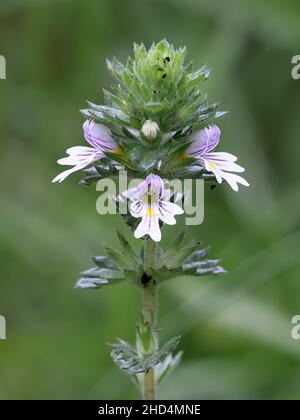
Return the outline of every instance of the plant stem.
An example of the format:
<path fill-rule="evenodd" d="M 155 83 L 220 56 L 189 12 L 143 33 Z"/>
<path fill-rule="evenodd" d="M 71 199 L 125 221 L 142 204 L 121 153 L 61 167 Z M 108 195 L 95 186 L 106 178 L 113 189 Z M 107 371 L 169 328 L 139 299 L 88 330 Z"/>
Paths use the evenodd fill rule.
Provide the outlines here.
<path fill-rule="evenodd" d="M 143 320 L 145 325 L 149 326 L 152 333 L 152 351 L 156 351 L 158 343 L 155 330 L 156 326 L 157 295 L 157 286 L 154 280 L 151 276 L 151 269 L 155 264 L 155 243 L 150 237 L 145 241 L 144 256 L 144 269 L 147 276 L 149 276 L 149 280 L 143 289 Z M 146 372 L 144 373 L 143 384 L 143 400 L 156 400 L 156 386 L 155 369 L 151 368 Z"/>

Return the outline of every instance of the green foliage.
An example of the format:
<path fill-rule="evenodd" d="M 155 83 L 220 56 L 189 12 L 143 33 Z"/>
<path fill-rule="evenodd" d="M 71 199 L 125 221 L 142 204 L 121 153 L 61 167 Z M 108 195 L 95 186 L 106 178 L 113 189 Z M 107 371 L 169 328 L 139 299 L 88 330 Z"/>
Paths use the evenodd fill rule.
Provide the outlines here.
<path fill-rule="evenodd" d="M 107 66 L 118 83 L 112 87 L 112 92 L 104 91 L 105 106 L 97 105 L 88 101 L 88 108 L 81 111 L 84 116 L 104 124 L 111 128 L 114 138 L 120 147 L 121 153 L 106 152 L 106 156 L 112 161 L 117 163 L 143 177 L 151 171 L 164 176 L 172 171 L 173 176 L 177 176 L 181 167 L 189 167 L 196 159 L 188 157 L 185 153 L 190 143 L 191 135 L 194 131 L 223 116 L 224 112 L 217 112 L 218 104 L 208 104 L 206 95 L 202 92 L 203 84 L 210 76 L 210 70 L 205 65 L 198 70 L 194 70 L 193 62 L 186 62 L 186 48 L 175 48 L 165 40 L 155 44 L 154 42 L 148 51 L 143 44 L 135 44 L 133 58 L 129 57 L 125 66 L 115 58 L 107 61 Z M 159 125 L 160 133 L 155 139 L 147 140 L 141 131 L 146 120 L 152 120 Z M 98 179 L 94 176 L 82 181 L 86 184 Z M 205 171 L 198 170 L 197 174 L 200 178 Z"/>
<path fill-rule="evenodd" d="M 161 362 L 157 368 L 157 383 L 158 385 L 174 371 L 177 367 L 180 364 L 183 353 L 182 351 L 181 351 L 174 355 L 170 354 Z"/>
<path fill-rule="evenodd" d="M 186 56 L 187 52 L 185 47 L 176 49 L 164 39 L 157 44 L 153 43 L 148 52 L 143 44 L 134 44 L 134 57 L 128 59 L 125 66 L 115 58 L 106 61 L 108 67 L 118 83 L 113 89 L 113 94 L 106 92 L 105 97 L 108 104 L 124 113 L 128 118 L 132 126 L 139 129 L 145 120 L 155 120 L 164 132 L 173 131 L 194 123 L 198 124 L 202 120 L 215 116 L 217 105 L 211 106 L 206 106 L 206 99 L 201 90 L 203 82 L 209 78 L 210 70 L 204 65 L 200 70 L 194 71 L 192 62 L 186 63 Z"/>
<path fill-rule="evenodd" d="M 137 374 L 147 372 L 151 368 L 153 368 L 160 364 L 165 365 L 162 374 L 176 364 L 173 358 L 169 358 L 179 343 L 180 337 L 174 337 L 166 343 L 158 350 L 146 356 L 139 354 L 134 347 L 133 347 L 126 341 L 119 339 L 117 343 L 112 345 L 113 349 L 111 355 L 114 361 L 121 369 L 126 370 L 130 374 Z"/>
<path fill-rule="evenodd" d="M 103 286 L 112 285 L 126 280 L 128 283 L 140 284 L 140 280 L 143 272 L 142 260 L 135 254 L 129 243 L 119 231 L 118 236 L 121 245 L 121 249 L 120 251 L 112 247 L 105 247 L 108 257 L 104 256 L 95 256 L 93 259 L 98 268 L 91 268 L 82 272 L 80 277 L 75 286 L 75 288 L 84 289 L 97 289 Z"/>
<path fill-rule="evenodd" d="M 202 243 L 194 240 L 191 240 L 186 243 L 184 240 L 184 231 L 182 231 L 170 243 L 161 253 L 154 271 L 154 276 L 161 282 L 176 277 L 186 275 L 194 276 L 217 275 L 227 273 L 219 264 L 220 260 L 205 259 L 208 254 L 208 248 L 202 248 Z"/>
<path fill-rule="evenodd" d="M 164 248 L 156 246 L 156 263 L 151 269 L 151 274 L 158 284 L 170 279 L 186 275 L 194 276 L 217 275 L 227 272 L 219 265 L 220 260 L 205 259 L 208 254 L 208 248 L 202 248 L 202 243 L 192 240 L 185 242 L 184 237 L 184 230 Z M 120 250 L 106 245 L 105 249 L 108 256 L 98 256 L 93 259 L 98 268 L 91 268 L 83 271 L 75 287 L 81 289 L 97 289 L 103 286 L 112 285 L 124 281 L 136 285 L 143 288 L 144 258 L 143 252 L 136 254 L 129 243 L 122 234 L 118 231 L 118 237 L 120 244 Z"/>

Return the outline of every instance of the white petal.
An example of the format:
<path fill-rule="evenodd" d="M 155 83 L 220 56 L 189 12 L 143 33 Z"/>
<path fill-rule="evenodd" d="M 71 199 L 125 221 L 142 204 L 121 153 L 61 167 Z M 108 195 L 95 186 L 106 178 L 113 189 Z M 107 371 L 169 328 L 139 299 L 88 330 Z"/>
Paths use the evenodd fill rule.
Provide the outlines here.
<path fill-rule="evenodd" d="M 144 217 L 143 217 L 141 221 L 137 227 L 134 233 L 134 236 L 139 239 L 140 238 L 149 233 L 150 225 L 150 217 L 146 216 Z"/>
<path fill-rule="evenodd" d="M 207 171 L 212 172 L 215 176 L 218 183 L 221 183 L 222 181 L 221 171 L 218 168 L 215 164 L 213 166 L 210 162 L 203 159 L 205 168 Z"/>
<path fill-rule="evenodd" d="M 224 153 L 220 152 L 221 153 L 215 152 L 217 153 L 207 153 L 204 158 L 205 158 L 207 170 L 210 170 L 210 168 L 214 168 L 216 166 L 218 169 L 233 172 L 244 172 L 245 169 L 233 161 L 233 155 L 227 154 L 231 156 L 230 160 L 224 158 Z"/>
<path fill-rule="evenodd" d="M 142 217 L 145 215 L 146 215 L 147 209 L 145 204 L 140 200 L 136 200 L 132 202 L 130 206 L 130 212 L 133 217 L 137 218 Z"/>
<path fill-rule="evenodd" d="M 63 181 L 71 174 L 83 168 L 76 166 L 73 167 L 73 168 L 66 170 L 57 175 L 52 181 L 52 183 L 58 182 L 62 182 Z"/>
<path fill-rule="evenodd" d="M 176 220 L 174 216 L 170 213 L 166 211 L 162 210 L 160 213 L 159 218 L 166 224 L 170 225 L 174 225 L 176 224 Z"/>
<path fill-rule="evenodd" d="M 208 152 L 210 153 L 205 153 L 205 158 L 208 159 L 210 158 L 218 160 L 223 160 L 235 162 L 237 159 L 238 158 L 234 155 L 230 153 L 224 152 Z"/>
<path fill-rule="evenodd" d="M 234 191 L 238 191 L 238 183 L 243 185 L 245 186 L 249 186 L 249 184 L 245 179 L 238 175 L 225 172 L 222 172 L 221 176 L 231 187 Z"/>
<path fill-rule="evenodd" d="M 158 216 L 154 216 L 150 217 L 150 225 L 149 234 L 152 239 L 156 242 L 159 242 L 161 239 L 161 233 L 159 225 L 159 220 Z"/>
<path fill-rule="evenodd" d="M 98 150 L 92 147 L 82 146 L 72 146 L 66 150 L 66 153 L 71 156 L 83 156 L 91 153 L 92 151 L 95 152 Z"/>
<path fill-rule="evenodd" d="M 223 170 L 221 171 L 237 172 L 241 173 L 245 171 L 245 169 L 239 165 L 233 162 L 223 162 L 218 164 L 219 169 Z"/>
<path fill-rule="evenodd" d="M 121 193 L 122 197 L 123 197 L 132 201 L 140 199 L 139 198 L 138 189 L 137 187 L 133 187 L 131 188 L 127 188 L 129 189 L 125 190 Z"/>
<path fill-rule="evenodd" d="M 183 214 L 183 210 L 176 204 L 170 202 L 162 201 L 161 201 L 159 206 L 158 209 L 159 213 L 159 217 L 163 222 L 167 224 L 172 225 L 176 224 L 176 220 L 174 216 L 174 215 Z"/>
<path fill-rule="evenodd" d="M 83 157 L 79 156 L 70 156 L 62 158 L 61 157 L 58 161 L 57 159 L 57 163 L 64 166 L 64 165 L 68 165 L 73 166 L 81 163 L 85 161 L 92 160 L 94 153 L 91 154 L 91 155 Z"/>
<path fill-rule="evenodd" d="M 204 159 L 205 166 L 206 170 L 212 172 L 215 176 L 217 180 L 218 183 L 221 183 L 223 178 L 229 184 L 234 191 L 238 191 L 238 183 L 243 184 L 241 185 L 249 186 L 248 182 L 245 179 L 238 175 L 226 172 L 227 171 L 233 166 L 231 165 L 235 165 L 239 168 L 242 168 L 238 165 L 234 164 L 232 160 L 230 161 L 232 162 L 223 162 L 223 164 L 226 168 L 223 169 L 222 164 L 216 160 L 214 161 L 213 162 L 210 156 L 210 161 Z M 232 167 L 235 168 L 235 166 Z M 217 154 L 216 152 L 215 155 Z M 229 155 L 232 156 L 234 155 Z"/>
<path fill-rule="evenodd" d="M 76 146 L 71 148 L 70 148 L 66 151 L 69 156 L 67 157 L 62 158 L 57 161 L 60 165 L 76 165 L 81 163 L 90 161 L 91 162 L 94 160 L 99 159 L 104 156 L 102 152 L 97 150 L 93 148 L 80 146 Z"/>
<path fill-rule="evenodd" d="M 140 238 L 148 234 L 153 240 L 157 242 L 161 240 L 161 233 L 159 225 L 159 221 L 158 216 L 145 216 L 140 223 L 136 229 L 134 233 L 135 238 Z"/>
<path fill-rule="evenodd" d="M 84 148 L 80 146 L 76 146 L 67 150 L 67 153 L 69 153 L 69 157 L 62 158 L 58 160 L 58 163 L 62 165 L 74 165 L 74 167 L 63 172 L 56 176 L 51 182 L 61 182 L 72 173 L 80 170 L 88 166 L 93 162 L 96 161 L 102 157 L 102 153 L 92 148 Z M 85 155 L 81 155 L 83 148 Z"/>

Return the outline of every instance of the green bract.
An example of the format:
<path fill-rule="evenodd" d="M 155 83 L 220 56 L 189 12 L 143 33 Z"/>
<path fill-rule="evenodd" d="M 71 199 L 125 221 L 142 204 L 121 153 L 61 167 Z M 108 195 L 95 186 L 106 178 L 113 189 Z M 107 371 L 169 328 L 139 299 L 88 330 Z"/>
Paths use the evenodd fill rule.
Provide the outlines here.
<path fill-rule="evenodd" d="M 119 241 L 121 246 L 120 250 L 110 247 L 104 247 L 108 256 L 98 256 L 93 258 L 97 267 L 91 268 L 82 272 L 75 286 L 77 288 L 84 289 L 91 288 L 93 289 L 115 284 L 124 281 L 142 287 L 146 287 L 149 280 L 154 281 L 158 285 L 167 280 L 180 276 L 188 275 L 193 276 L 216 275 L 225 273 L 225 271 L 219 264 L 221 260 L 216 260 L 206 259 L 208 252 L 207 248 L 202 249 L 202 243 L 195 241 L 184 242 L 184 232 L 182 232 L 164 249 L 156 244 L 156 254 L 155 263 L 151 270 L 150 276 L 144 272 L 144 259 L 143 250 L 138 256 L 132 248 L 127 240 L 118 232 Z"/>
<path fill-rule="evenodd" d="M 186 47 L 177 49 L 164 40 L 156 44 L 152 44 L 151 48 L 147 51 L 144 45 L 135 45 L 133 58 L 129 57 L 125 66 L 115 58 L 107 62 L 108 68 L 117 82 L 109 91 L 104 91 L 104 105 L 98 105 L 88 102 L 88 108 L 81 111 L 84 116 L 110 127 L 114 139 L 120 147 L 119 153 L 110 152 L 106 153 L 108 160 L 104 166 L 109 172 L 116 163 L 136 176 L 144 176 L 151 171 L 163 177 L 183 177 L 183 168 L 188 168 L 196 159 L 187 156 L 185 152 L 189 146 L 192 133 L 226 114 L 217 110 L 218 104 L 208 104 L 206 95 L 203 91 L 203 84 L 209 78 L 210 70 L 205 66 L 195 71 L 192 62 L 186 62 Z M 159 125 L 159 132 L 150 139 L 145 136 L 142 129 L 144 123 L 149 120 Z M 84 179 L 82 183 L 89 183 L 102 177 L 102 173 L 96 168 L 94 175 Z M 197 167 L 196 173 L 199 178 L 206 174 Z"/>

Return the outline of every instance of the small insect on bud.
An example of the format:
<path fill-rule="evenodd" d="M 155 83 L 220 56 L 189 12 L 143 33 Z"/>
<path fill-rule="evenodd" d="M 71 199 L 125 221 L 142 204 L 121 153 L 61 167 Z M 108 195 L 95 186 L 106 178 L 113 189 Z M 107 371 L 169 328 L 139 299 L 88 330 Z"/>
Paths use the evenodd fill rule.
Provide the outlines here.
<path fill-rule="evenodd" d="M 156 138 L 159 131 L 159 126 L 155 121 L 147 120 L 146 120 L 142 127 L 141 131 L 148 140 L 153 140 Z"/>

